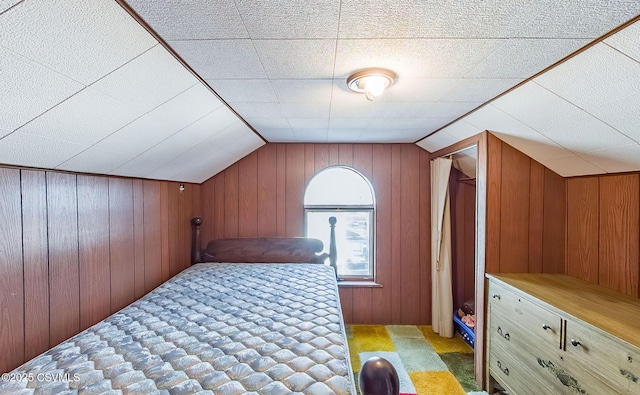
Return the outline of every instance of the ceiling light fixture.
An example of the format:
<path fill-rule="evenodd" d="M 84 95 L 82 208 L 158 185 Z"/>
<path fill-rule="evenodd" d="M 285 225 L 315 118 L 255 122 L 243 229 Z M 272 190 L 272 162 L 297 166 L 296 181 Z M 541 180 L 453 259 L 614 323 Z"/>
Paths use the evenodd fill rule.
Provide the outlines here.
<path fill-rule="evenodd" d="M 385 89 L 391 86 L 395 82 L 396 74 L 390 70 L 381 68 L 372 68 L 363 70 L 357 72 L 348 77 L 347 84 L 350 90 L 359 93 L 365 93 L 367 100 L 372 101 L 383 93 Z"/>

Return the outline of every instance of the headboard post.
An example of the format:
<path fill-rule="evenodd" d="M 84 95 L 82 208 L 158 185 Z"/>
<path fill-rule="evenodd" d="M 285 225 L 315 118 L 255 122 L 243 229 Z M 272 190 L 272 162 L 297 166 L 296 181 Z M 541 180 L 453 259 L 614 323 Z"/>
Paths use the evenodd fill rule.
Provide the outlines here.
<path fill-rule="evenodd" d="M 202 223 L 201 217 L 195 217 L 191 220 L 192 228 L 192 244 L 191 265 L 201 262 L 201 240 L 200 227 Z"/>
<path fill-rule="evenodd" d="M 337 221 L 336 217 L 329 217 L 330 229 L 330 243 L 329 254 L 330 266 L 332 266 L 336 272 L 337 277 L 337 254 L 335 234 L 335 226 Z"/>

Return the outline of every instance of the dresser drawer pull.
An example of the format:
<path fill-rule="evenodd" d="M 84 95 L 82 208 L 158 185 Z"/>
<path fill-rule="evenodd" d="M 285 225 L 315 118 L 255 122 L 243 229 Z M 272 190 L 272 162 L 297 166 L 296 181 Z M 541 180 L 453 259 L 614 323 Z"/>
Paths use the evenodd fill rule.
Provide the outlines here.
<path fill-rule="evenodd" d="M 547 330 L 552 329 L 552 327 L 546 324 L 543 324 L 542 327 L 543 330 Z"/>
<path fill-rule="evenodd" d="M 501 298 L 502 297 L 498 294 L 494 294 L 496 293 L 492 294 L 492 298 L 500 300 Z"/>
<path fill-rule="evenodd" d="M 570 342 L 573 346 L 577 347 L 577 346 L 581 345 L 581 343 L 575 339 L 571 339 Z"/>
<path fill-rule="evenodd" d="M 497 361 L 497 365 L 500 370 L 506 375 L 508 376 L 509 374 L 509 369 L 506 367 L 503 368 L 501 362 L 499 361 Z"/>
<path fill-rule="evenodd" d="M 497 333 L 507 340 L 510 340 L 510 334 L 508 332 L 504 333 L 503 332 L 502 328 L 499 326 L 498 325 L 497 332 Z"/>

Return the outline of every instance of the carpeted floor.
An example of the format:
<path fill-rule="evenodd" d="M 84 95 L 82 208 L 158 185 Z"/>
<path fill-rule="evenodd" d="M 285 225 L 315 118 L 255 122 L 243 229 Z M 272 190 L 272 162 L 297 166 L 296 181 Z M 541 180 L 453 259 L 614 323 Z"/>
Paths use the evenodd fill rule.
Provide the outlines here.
<path fill-rule="evenodd" d="M 430 326 L 405 326 L 393 325 L 385 326 L 363 325 L 347 325 L 347 334 L 351 361 L 357 385 L 361 364 L 372 356 L 383 357 L 393 364 L 400 378 L 400 394 L 431 395 L 452 395 L 485 394 L 474 381 L 473 351 L 458 334 L 452 339 L 443 338 L 434 333 Z"/>

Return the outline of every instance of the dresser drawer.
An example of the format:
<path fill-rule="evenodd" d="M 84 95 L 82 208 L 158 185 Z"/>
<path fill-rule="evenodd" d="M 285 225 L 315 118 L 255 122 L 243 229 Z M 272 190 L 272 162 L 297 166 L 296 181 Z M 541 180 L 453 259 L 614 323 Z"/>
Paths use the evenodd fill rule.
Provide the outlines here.
<path fill-rule="evenodd" d="M 543 371 L 531 367 L 532 357 L 525 353 L 520 353 L 519 350 L 509 349 L 505 349 L 497 345 L 492 343 L 489 358 L 489 368 L 491 376 L 508 389 L 510 395 L 518 395 L 562 394 L 562 388 L 557 388 L 549 376 Z"/>
<path fill-rule="evenodd" d="M 537 342 L 553 348 L 559 349 L 561 345 L 561 317 L 538 304 L 526 298 L 519 295 L 508 288 L 493 281 L 489 283 L 489 313 L 491 316 L 491 323 L 496 325 L 495 331 L 499 325 L 516 324 L 511 326 L 520 327 L 527 331 L 528 342 Z"/>
<path fill-rule="evenodd" d="M 612 336 L 588 324 L 575 320 L 568 320 L 566 324 L 566 346 L 567 360 L 572 362 L 595 375 L 601 380 L 608 383 L 615 388 L 622 394 L 640 394 L 640 349 Z"/>

